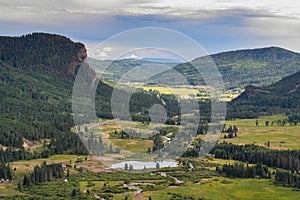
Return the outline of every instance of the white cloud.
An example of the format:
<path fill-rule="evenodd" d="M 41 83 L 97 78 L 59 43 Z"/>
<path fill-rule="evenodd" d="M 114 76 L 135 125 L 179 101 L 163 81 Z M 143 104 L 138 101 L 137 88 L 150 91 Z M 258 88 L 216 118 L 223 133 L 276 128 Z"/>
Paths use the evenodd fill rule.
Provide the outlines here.
<path fill-rule="evenodd" d="M 138 60 L 143 58 L 136 55 L 132 54 L 130 56 L 126 56 L 125 59 L 133 59 Z"/>
<path fill-rule="evenodd" d="M 3 0 L 0 4 L 1 15 L 0 20 L 5 21 L 35 22 L 38 23 L 45 22 L 43 23 L 56 22 L 62 22 L 66 20 L 78 19 L 80 17 L 96 16 L 101 17 L 119 15 L 160 15 L 181 17 L 204 18 L 218 16 L 233 11 L 237 9 L 262 11 L 266 14 L 271 14 L 275 16 L 286 16 L 300 18 L 299 7 L 300 9 L 300 2 L 293 0 L 285 0 L 284 2 L 277 0 L 267 0 L 263 1 L 259 0 L 244 1 L 236 0 L 203 0 L 199 1 L 189 0 L 182 1 L 178 0 L 146 1 L 126 0 L 112 0 L 108 1 L 104 0 L 84 0 L 86 1 L 74 0 L 63 1 L 55 0 L 49 1 L 32 0 L 28 1 L 12 0 Z"/>
<path fill-rule="evenodd" d="M 96 51 L 91 52 L 89 56 L 96 59 L 103 60 L 110 60 L 110 57 L 107 52 L 104 51 L 99 49 L 94 50 Z"/>
<path fill-rule="evenodd" d="M 247 21 L 248 26 L 250 31 L 263 36 L 270 36 L 274 38 L 282 37 L 287 38 L 292 38 L 296 37 L 299 38 L 300 34 L 300 25 L 299 20 L 295 19 L 283 18 L 261 17 L 258 17 L 256 18 L 248 18 Z"/>
<path fill-rule="evenodd" d="M 140 24 L 136 25 L 130 20 L 134 17 L 146 16 L 148 21 L 146 21 L 145 26 L 160 26 L 160 20 L 172 20 L 177 22 L 171 25 L 164 21 L 161 26 L 174 28 L 174 24 L 178 24 L 176 28 L 181 31 L 181 25 L 185 25 L 186 29 L 197 28 L 200 30 L 203 28 L 201 23 L 211 23 L 211 20 L 215 20 L 210 27 L 215 26 L 211 29 L 217 30 L 217 33 L 229 31 L 232 34 L 242 35 L 247 33 L 272 39 L 288 39 L 290 45 L 292 43 L 291 38 L 299 38 L 300 34 L 300 2 L 293 0 L 252 0 L 248 1 L 236 0 L 203 0 L 199 1 L 191 0 L 146 0 L 142 1 L 134 0 L 70 0 L 63 1 L 59 0 L 46 1 L 36 0 L 30 0 L 26 1 L 18 0 L 1 0 L 0 5 L 0 23 L 8 23 L 12 22 L 25 25 L 30 24 L 43 26 L 40 28 L 34 28 L 33 31 L 45 28 L 50 31 L 52 26 L 58 30 L 62 26 L 66 33 L 68 28 L 76 26 L 81 29 L 82 24 L 85 28 L 95 26 L 102 27 L 101 34 L 102 40 L 108 37 L 112 34 L 126 29 L 127 28 L 138 27 L 145 24 Z M 105 57 L 109 57 L 112 49 L 104 48 L 100 56 Z M 91 34 L 95 29 L 91 28 L 84 30 L 79 30 L 78 32 L 83 31 L 87 34 Z M 124 20 L 123 16 L 131 18 Z"/>
<path fill-rule="evenodd" d="M 102 50 L 105 52 L 111 52 L 112 50 L 112 48 L 110 47 L 104 47 Z"/>

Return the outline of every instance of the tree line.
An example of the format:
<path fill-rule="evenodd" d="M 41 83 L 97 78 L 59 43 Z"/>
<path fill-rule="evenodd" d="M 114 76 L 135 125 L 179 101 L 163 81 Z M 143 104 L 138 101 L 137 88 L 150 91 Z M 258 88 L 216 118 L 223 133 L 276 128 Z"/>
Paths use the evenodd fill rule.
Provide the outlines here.
<path fill-rule="evenodd" d="M 263 164 L 270 167 L 275 167 L 290 170 L 300 171 L 300 150 L 273 150 L 262 147 L 257 146 L 253 144 L 239 145 L 223 142 L 224 143 L 217 144 L 211 152 L 216 158 L 229 159 L 237 160 L 254 164 L 262 163 Z"/>
<path fill-rule="evenodd" d="M 295 187 L 300 188 L 300 174 L 295 172 L 296 171 L 290 171 L 276 170 L 275 177 L 275 184 L 278 184 L 289 187 Z"/>
<path fill-rule="evenodd" d="M 10 179 L 8 180 L 12 180 L 13 174 L 12 176 L 11 167 L 9 163 L 7 164 L 0 164 L 0 178 L 5 180 Z"/>
<path fill-rule="evenodd" d="M 24 148 L 23 146 L 18 149 L 16 149 L 12 147 L 8 147 L 4 149 L 0 147 L 0 164 L 7 164 L 14 161 L 21 160 L 28 160 L 40 158 L 47 158 L 52 155 L 65 153 L 67 150 L 69 154 L 83 155 L 87 155 L 89 153 L 88 152 L 78 136 L 78 135 L 75 134 L 71 132 L 65 132 L 67 133 L 63 133 L 56 135 L 51 139 L 49 144 L 44 143 L 42 147 L 41 151 L 35 152 L 33 152 Z"/>
<path fill-rule="evenodd" d="M 271 173 L 269 172 L 267 167 L 262 165 L 260 163 L 253 166 L 245 165 L 241 163 L 237 163 L 233 164 L 225 164 L 221 167 L 216 166 L 216 172 L 220 173 L 219 174 L 223 173 L 230 177 L 243 178 L 256 178 L 254 177 L 263 178 L 271 178 Z"/>
<path fill-rule="evenodd" d="M 26 186 L 28 187 L 35 183 L 45 182 L 63 178 L 64 176 L 64 171 L 61 163 L 55 164 L 48 164 L 45 162 L 43 162 L 41 166 L 35 166 L 34 169 L 33 173 L 32 173 L 29 175 L 24 175 L 23 182 L 22 186 Z"/>

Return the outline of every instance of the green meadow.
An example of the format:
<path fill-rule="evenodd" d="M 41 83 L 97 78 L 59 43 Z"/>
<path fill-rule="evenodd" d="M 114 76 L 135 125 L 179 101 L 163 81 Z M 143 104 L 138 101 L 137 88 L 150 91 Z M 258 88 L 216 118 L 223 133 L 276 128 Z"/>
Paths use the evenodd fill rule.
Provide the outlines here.
<path fill-rule="evenodd" d="M 169 187 L 164 190 L 158 191 L 145 192 L 143 196 L 147 197 L 151 196 L 153 200 L 154 199 L 164 200 L 168 200 L 177 195 L 181 195 L 188 196 L 196 198 L 202 198 L 216 200 L 233 200 L 244 199 L 251 200 L 255 199 L 260 200 L 267 200 L 271 199 L 278 200 L 294 200 L 299 199 L 300 191 L 296 191 L 291 188 L 287 188 L 275 186 L 268 180 L 262 179 L 232 179 L 220 177 L 213 177 L 215 178 L 206 179 L 199 183 L 193 184 L 177 187 Z"/>
<path fill-rule="evenodd" d="M 224 141 L 230 142 L 236 144 L 253 144 L 268 147 L 264 144 L 270 141 L 270 147 L 268 148 L 275 149 L 300 149 L 300 129 L 299 125 L 297 126 L 292 126 L 288 124 L 284 126 L 277 125 L 276 121 L 281 120 L 287 118 L 284 116 L 264 116 L 257 119 L 238 119 L 230 121 L 225 122 L 227 126 L 232 125 L 236 125 L 239 129 L 238 133 L 238 137 L 233 138 L 229 139 L 224 139 L 224 133 L 219 141 Z M 266 126 L 266 121 L 269 121 L 269 126 Z M 258 126 L 256 126 L 256 120 L 258 120 Z M 274 121 L 273 125 L 270 124 Z"/>

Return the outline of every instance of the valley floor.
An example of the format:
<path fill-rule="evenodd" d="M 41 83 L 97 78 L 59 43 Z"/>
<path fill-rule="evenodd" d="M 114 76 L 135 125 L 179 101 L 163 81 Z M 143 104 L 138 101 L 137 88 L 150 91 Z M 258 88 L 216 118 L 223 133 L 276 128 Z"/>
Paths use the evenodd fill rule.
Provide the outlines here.
<path fill-rule="evenodd" d="M 268 168 L 272 175 L 271 179 L 263 178 L 231 178 L 225 175 L 216 172 L 216 167 L 226 164 L 242 163 L 243 162 L 232 160 L 218 159 L 211 156 L 203 158 L 179 158 L 179 167 L 171 168 L 164 168 L 154 171 L 147 169 L 138 171 L 138 173 L 108 169 L 106 164 L 112 159 L 121 159 L 120 155 L 109 154 L 101 157 L 69 155 L 54 155 L 44 159 L 38 159 L 22 161 L 18 161 L 10 163 L 14 177 L 14 182 L 0 184 L 0 193 L 1 199 L 93 199 L 99 198 L 120 200 L 127 199 L 156 199 L 161 200 L 174 199 L 210 199 L 214 200 L 255 199 L 262 200 L 266 199 L 283 200 L 288 200 L 299 199 L 300 195 L 300 189 L 274 184 L 275 168 Z M 288 125 L 282 126 L 277 124 L 277 121 L 286 118 L 283 116 L 273 116 L 271 117 L 262 117 L 258 119 L 238 119 L 231 121 L 226 121 L 226 126 L 235 125 L 239 128 L 237 137 L 224 139 L 222 134 L 220 142 L 224 141 L 236 144 L 254 144 L 266 147 L 272 149 L 300 149 L 299 126 L 294 126 Z M 29 187 L 24 187 L 21 193 L 18 189 L 18 183 L 23 181 L 24 174 L 32 173 L 34 166 L 41 165 L 45 160 L 48 164 L 55 163 L 63 163 L 65 176 L 69 173 L 68 180 L 62 179 L 49 182 L 35 184 Z M 129 146 L 124 146 L 124 139 L 115 138 L 112 134 L 117 127 L 115 121 L 111 121 L 107 123 L 102 123 L 103 128 L 95 127 L 90 128 L 97 134 L 103 133 L 103 138 L 111 138 L 114 144 L 126 149 Z M 151 140 L 144 140 L 132 138 L 126 140 L 126 144 L 131 143 L 130 150 L 136 152 L 145 152 L 147 148 L 152 146 Z M 193 163 L 194 171 L 190 166 L 182 163 Z M 270 140 L 270 146 L 264 144 Z M 266 121 L 271 123 L 266 127 Z M 138 128 L 143 130 L 143 124 Z M 256 120 L 258 120 L 258 126 L 256 126 Z M 122 121 L 123 125 L 128 122 Z"/>

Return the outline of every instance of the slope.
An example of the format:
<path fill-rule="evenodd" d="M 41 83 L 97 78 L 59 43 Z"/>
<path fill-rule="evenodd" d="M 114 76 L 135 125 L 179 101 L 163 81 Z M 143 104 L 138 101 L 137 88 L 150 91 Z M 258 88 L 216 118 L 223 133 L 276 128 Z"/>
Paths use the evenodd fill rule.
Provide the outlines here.
<path fill-rule="evenodd" d="M 267 115 L 276 114 L 283 114 L 290 115 L 299 114 L 300 102 L 300 72 L 290 75 L 275 83 L 268 86 L 263 87 L 247 86 L 245 90 L 239 97 L 234 100 L 229 104 L 228 115 L 229 118 L 240 118 L 257 117 L 262 114 L 269 114 Z"/>
<path fill-rule="evenodd" d="M 288 75 L 295 73 L 299 70 L 300 60 L 300 54 L 284 49 L 276 47 L 267 47 L 269 48 L 264 48 L 245 50 L 230 51 L 211 55 L 222 76 L 224 82 L 227 89 L 238 88 L 243 88 L 248 85 L 252 85 L 261 86 L 271 84 Z M 176 65 L 173 69 L 186 76 L 189 82 L 194 85 L 200 84 L 206 84 L 193 66 L 202 62 L 200 61 L 206 58 L 201 57 L 194 60 L 190 63 L 184 63 Z M 165 80 L 170 80 L 170 71 L 161 74 L 155 77 L 156 79 Z M 176 86 L 176 79 L 174 83 Z"/>
<path fill-rule="evenodd" d="M 91 68 L 93 68 L 96 72 L 99 75 L 103 78 L 110 81 L 114 81 L 115 82 L 119 80 L 123 75 L 132 70 L 135 70 L 134 68 L 145 67 L 149 68 L 149 71 L 145 70 L 143 72 L 142 76 L 144 77 L 148 77 L 150 78 L 152 76 L 150 72 L 151 72 L 150 68 L 154 66 L 158 66 L 167 70 L 175 66 L 177 64 L 175 63 L 164 63 L 160 62 L 150 61 L 131 59 L 111 60 L 97 60 L 92 58 L 88 58 L 88 62 Z M 135 71 L 135 76 L 131 76 L 128 81 L 139 81 L 139 74 Z"/>
<path fill-rule="evenodd" d="M 43 151 L 34 156 L 47 156 L 53 153 L 62 153 L 67 150 L 71 153 L 87 153 L 80 140 L 76 135 L 71 133 L 69 128 L 73 126 L 73 120 L 71 114 L 71 95 L 75 69 L 79 67 L 85 56 L 85 48 L 83 44 L 73 42 L 69 39 L 65 37 L 51 34 L 39 33 L 35 33 L 20 37 L 0 37 L 0 91 L 1 95 L 0 104 L 0 144 L 9 147 L 16 147 L 24 152 L 23 141 L 24 138 L 31 141 L 47 138 L 52 139 L 48 146 L 43 148 Z M 20 156 L 15 152 L 16 158 L 11 155 L 10 159 L 29 159 L 29 156 L 24 157 L 24 153 Z"/>
<path fill-rule="evenodd" d="M 72 148 L 73 153 L 87 153 L 79 144 L 80 143 L 77 136 L 69 131 L 74 125 L 72 113 L 72 95 L 73 85 L 77 71 L 80 66 L 84 66 L 91 79 L 97 79 L 96 75 L 89 65 L 83 64 L 87 55 L 83 44 L 73 42 L 69 39 L 65 37 L 51 34 L 41 33 L 35 33 L 20 37 L 0 37 L 1 41 L 0 46 L 0 91 L 1 95 L 0 104 L 0 145 L 22 148 L 24 138 L 30 141 L 48 138 L 52 140 L 49 146 L 52 152 L 61 153 Z M 178 114 L 178 109 L 176 103 L 171 95 L 164 95 L 159 98 L 157 93 L 148 93 L 144 91 L 140 91 L 133 95 L 130 101 L 130 111 L 136 120 L 149 121 L 147 110 L 155 103 L 163 103 L 160 98 L 164 98 L 165 106 L 169 108 L 168 114 L 171 117 Z M 96 92 L 96 113 L 98 117 L 107 118 L 112 118 L 110 102 L 112 93 L 115 89 L 100 80 Z"/>

